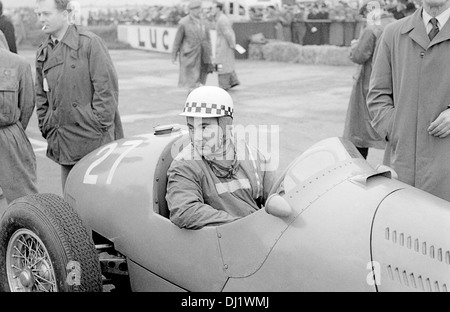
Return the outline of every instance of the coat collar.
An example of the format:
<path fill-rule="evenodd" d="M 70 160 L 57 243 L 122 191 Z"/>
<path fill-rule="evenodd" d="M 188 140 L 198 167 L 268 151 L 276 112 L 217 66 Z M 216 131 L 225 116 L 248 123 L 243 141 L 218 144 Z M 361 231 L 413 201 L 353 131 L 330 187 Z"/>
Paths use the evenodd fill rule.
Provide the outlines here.
<path fill-rule="evenodd" d="M 61 41 L 63 43 L 67 46 L 72 50 L 70 54 L 72 57 L 76 58 L 77 51 L 80 47 L 79 43 L 80 39 L 79 31 L 75 25 L 71 25 L 67 30 Z M 37 61 L 44 61 L 47 59 L 48 47 L 53 41 L 51 37 L 52 36 L 48 36 L 44 42 L 40 45 L 37 51 Z"/>
<path fill-rule="evenodd" d="M 434 45 L 447 40 L 450 40 L 450 21 L 447 22 L 442 29 L 430 43 L 422 17 L 423 8 L 417 10 L 412 16 L 406 17 L 403 25 L 401 29 L 401 34 L 409 34 L 410 38 L 420 45 L 424 50 L 428 49 Z"/>
<path fill-rule="evenodd" d="M 79 46 L 79 32 L 76 26 L 71 24 L 66 32 L 66 33 L 61 41 L 61 42 L 65 44 L 69 47 L 74 50 L 78 50 Z"/>
<path fill-rule="evenodd" d="M 70 25 L 67 30 L 65 34 L 61 40 L 61 43 L 63 43 L 69 47 L 74 50 L 78 50 L 79 48 L 79 33 L 77 27 L 74 25 Z M 53 42 L 51 36 L 48 36 L 40 48 L 41 49 L 45 48 L 46 47 Z"/>

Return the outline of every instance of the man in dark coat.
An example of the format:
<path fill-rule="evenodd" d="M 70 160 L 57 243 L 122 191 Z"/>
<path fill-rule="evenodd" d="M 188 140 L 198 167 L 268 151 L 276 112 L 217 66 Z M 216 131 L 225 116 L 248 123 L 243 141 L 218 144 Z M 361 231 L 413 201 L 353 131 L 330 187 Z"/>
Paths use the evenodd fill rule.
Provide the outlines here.
<path fill-rule="evenodd" d="M 14 54 L 5 49 L 0 47 L 0 186 L 6 197 L 7 202 L 11 202 L 20 197 L 37 193 L 36 160 L 31 144 L 25 132 L 35 106 L 34 100 L 35 98 L 33 81 L 31 67 L 21 56 Z"/>
<path fill-rule="evenodd" d="M 16 41 L 15 36 L 15 32 L 13 24 L 4 14 L 3 16 L 3 5 L 1 1 L 0 2 L 0 31 L 2 31 L 6 38 L 10 51 L 14 53 L 17 53 Z"/>
<path fill-rule="evenodd" d="M 43 26 L 43 30 L 48 36 L 44 42 L 38 47 L 36 62 L 36 101 L 39 126 L 43 136 L 48 142 L 47 156 L 61 166 L 61 173 L 63 188 L 68 174 L 74 165 L 84 156 L 102 145 L 123 137 L 122 126 L 118 112 L 118 79 L 112 60 L 102 39 L 91 32 L 80 30 L 74 25 L 68 24 L 72 17 L 70 13 L 69 0 L 38 0 L 38 6 L 37 13 Z"/>
<path fill-rule="evenodd" d="M 209 29 L 205 25 L 201 19 L 200 15 L 201 11 L 201 1 L 194 0 L 190 2 L 188 6 L 189 10 L 189 15 L 180 20 L 179 25 L 173 46 L 172 61 L 175 65 L 177 57 L 179 57 L 180 69 L 178 86 L 187 88 L 189 92 L 194 89 L 206 83 L 207 75 L 212 72 L 212 49 Z"/>

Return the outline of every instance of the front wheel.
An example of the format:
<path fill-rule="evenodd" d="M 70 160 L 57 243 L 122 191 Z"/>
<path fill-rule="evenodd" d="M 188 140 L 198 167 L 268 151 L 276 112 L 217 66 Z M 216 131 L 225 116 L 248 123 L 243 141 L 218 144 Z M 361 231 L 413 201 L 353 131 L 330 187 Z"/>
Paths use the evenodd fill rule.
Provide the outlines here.
<path fill-rule="evenodd" d="M 93 242 L 76 212 L 59 196 L 51 194 L 38 194 L 20 198 L 12 203 L 2 217 L 0 225 L 0 291 L 23 292 L 91 292 L 102 291 L 102 277 L 97 253 Z"/>

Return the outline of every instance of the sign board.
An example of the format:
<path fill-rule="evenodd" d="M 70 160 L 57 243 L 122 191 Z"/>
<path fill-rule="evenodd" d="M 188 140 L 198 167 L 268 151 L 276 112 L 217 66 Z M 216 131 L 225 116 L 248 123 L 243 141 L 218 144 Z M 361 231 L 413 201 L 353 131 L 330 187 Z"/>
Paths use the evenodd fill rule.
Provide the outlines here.
<path fill-rule="evenodd" d="M 124 42 L 129 43 L 133 48 L 166 53 L 172 53 L 173 49 L 173 44 L 177 31 L 176 27 L 145 25 L 118 25 L 118 40 Z M 213 53 L 215 56 L 216 31 L 212 30 L 210 31 Z"/>

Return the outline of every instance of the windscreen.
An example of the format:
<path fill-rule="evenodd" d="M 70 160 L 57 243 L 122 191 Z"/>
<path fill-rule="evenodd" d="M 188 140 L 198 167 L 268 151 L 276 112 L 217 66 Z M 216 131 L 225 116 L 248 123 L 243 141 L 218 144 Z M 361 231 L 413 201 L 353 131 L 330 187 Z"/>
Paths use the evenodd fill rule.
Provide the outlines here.
<path fill-rule="evenodd" d="M 303 182 L 312 176 L 326 169 L 334 166 L 338 163 L 354 158 L 360 158 L 362 157 L 354 146 L 354 145 L 347 141 L 340 138 L 331 138 L 322 141 L 313 146 L 294 160 L 286 172 L 284 183 L 284 189 L 286 193 L 297 185 Z"/>

